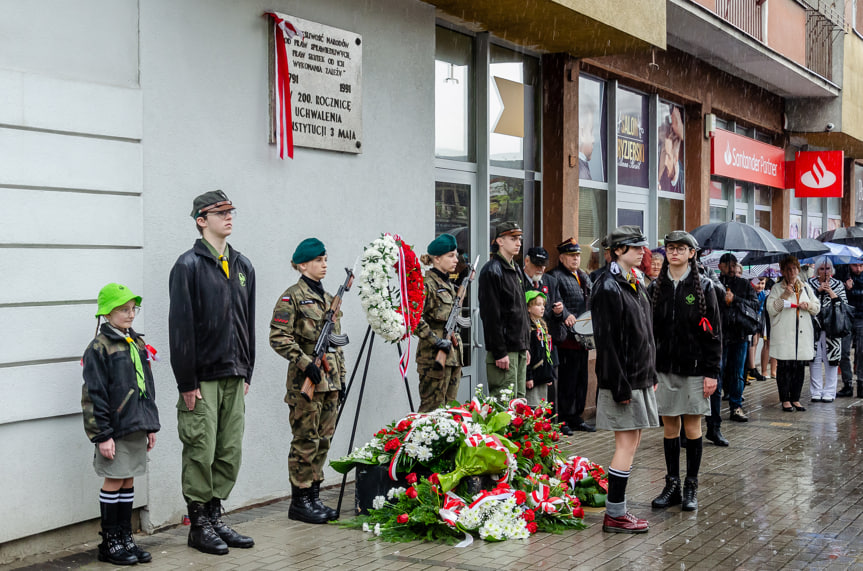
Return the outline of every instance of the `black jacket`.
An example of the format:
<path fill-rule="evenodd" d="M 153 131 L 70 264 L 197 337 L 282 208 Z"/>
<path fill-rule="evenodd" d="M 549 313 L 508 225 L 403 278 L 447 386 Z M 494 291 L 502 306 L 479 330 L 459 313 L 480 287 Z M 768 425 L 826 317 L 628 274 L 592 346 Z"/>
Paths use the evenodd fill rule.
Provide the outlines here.
<path fill-rule="evenodd" d="M 863 273 L 856 275 L 853 274 L 853 272 L 849 272 L 853 283 L 852 289 L 846 290 L 847 302 L 854 308 L 855 314 L 855 318 L 859 319 L 863 318 Z"/>
<path fill-rule="evenodd" d="M 526 305 L 523 285 L 522 270 L 509 263 L 498 253 L 494 253 L 491 258 L 481 269 L 478 279 L 478 292 L 480 315 L 483 325 L 484 338 L 487 351 L 492 354 L 495 360 L 501 359 L 511 352 L 527 351 L 529 347 L 529 320 Z"/>
<path fill-rule="evenodd" d="M 530 331 L 530 363 L 527 367 L 526 376 L 526 380 L 533 381 L 537 384 L 549 383 L 553 380 L 553 374 L 554 361 L 547 353 L 543 338 L 536 325 L 532 323 Z M 552 351 L 554 347 L 553 342 L 551 344 Z"/>
<path fill-rule="evenodd" d="M 734 297 L 730 305 L 726 304 L 724 294 L 722 298 L 717 300 L 722 318 L 722 333 L 724 342 L 738 343 L 746 340 L 748 334 L 740 328 L 735 313 L 740 311 L 740 306 L 744 304 L 750 307 L 753 313 L 757 313 L 758 307 L 758 300 L 756 291 L 745 278 L 726 275 L 722 275 L 719 279 L 726 289 L 731 291 Z"/>
<path fill-rule="evenodd" d="M 675 288 L 669 277 L 661 277 L 651 283 L 647 290 L 649 299 L 653 302 L 656 289 L 660 290 L 653 309 L 653 327 L 656 349 L 656 367 L 658 372 L 718 378 L 719 374 L 722 349 L 721 321 L 714 283 L 708 278 L 690 272 Z M 712 328 L 705 329 L 701 324 L 702 315 L 699 308 L 696 276 L 700 282 L 700 286 L 703 291 L 706 308 L 706 318 Z"/>
<path fill-rule="evenodd" d="M 112 438 L 117 439 L 137 431 L 152 433 L 159 431 L 160 427 L 158 412 L 155 400 L 155 386 L 145 345 L 141 335 L 130 329 L 128 334 L 135 342 L 144 373 L 145 394 L 141 396 L 137 381 L 137 375 L 131 356 L 129 343 L 108 325 L 103 323 L 100 332 L 87 347 L 82 360 L 83 368 L 82 406 L 85 431 L 89 439 L 96 444 Z"/>
<path fill-rule="evenodd" d="M 255 276 L 251 261 L 228 245 L 229 280 L 225 275 L 218 260 L 199 238 L 192 249 L 180 256 L 171 271 L 169 279 L 170 298 L 169 329 L 171 363 L 180 393 L 197 389 L 201 382 L 230 377 L 242 377 L 249 383 L 252 376 L 255 358 L 254 320 L 255 314 Z"/>
<path fill-rule="evenodd" d="M 596 350 L 596 372 L 599 388 L 610 390 L 616 403 L 631 399 L 633 390 L 651 388 L 656 382 L 655 354 L 652 309 L 645 290 L 641 284 L 636 285 L 637 291 L 619 274 L 613 274 L 609 271 L 602 274 L 592 290 L 591 308 Z"/>
<path fill-rule="evenodd" d="M 571 314 L 577 317 L 589 309 L 589 300 L 593 283 L 583 270 L 577 269 L 578 278 L 560 263 L 559 265 L 548 273 L 557 280 L 560 297 L 563 302 L 564 308 L 562 319 L 566 320 Z M 562 333 L 553 338 L 559 344 L 565 342 L 569 336 L 567 330 L 563 328 Z M 571 338 L 569 343 L 575 343 Z"/>
<path fill-rule="evenodd" d="M 538 284 L 534 284 L 527 276 L 524 272 L 522 276 L 525 293 L 532 290 L 543 292 L 546 296 L 546 302 L 545 311 L 543 316 L 553 340 L 557 343 L 561 339 L 566 337 L 566 330 L 564 324 L 565 314 L 566 309 L 560 314 L 555 314 L 553 310 L 554 303 L 562 302 L 559 291 L 559 285 L 556 279 L 548 273 L 543 273 Z M 555 366 L 557 365 L 557 352 L 555 346 L 552 352 L 554 360 Z"/>

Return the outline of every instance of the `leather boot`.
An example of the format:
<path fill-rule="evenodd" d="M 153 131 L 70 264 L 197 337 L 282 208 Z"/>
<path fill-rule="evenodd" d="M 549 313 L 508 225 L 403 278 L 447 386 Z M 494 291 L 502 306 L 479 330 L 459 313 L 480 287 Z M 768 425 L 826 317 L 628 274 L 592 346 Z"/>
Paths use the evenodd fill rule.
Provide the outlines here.
<path fill-rule="evenodd" d="M 114 528 L 104 529 L 99 534 L 103 536 L 103 540 L 98 547 L 98 560 L 116 565 L 133 565 L 138 563 L 138 558 L 127 550 L 123 540 L 122 533 L 120 528 Z"/>
<path fill-rule="evenodd" d="M 691 478 L 687 477 L 684 481 L 682 497 L 682 511 L 694 511 L 698 509 L 697 494 L 698 481 L 697 478 Z"/>
<path fill-rule="evenodd" d="M 723 436 L 719 427 L 708 426 L 707 431 L 705 437 L 716 445 L 725 447 L 729 446 L 729 441 Z"/>
<path fill-rule="evenodd" d="M 189 502 L 188 508 L 191 527 L 188 538 L 187 545 L 205 553 L 219 555 L 227 554 L 229 551 L 228 545 L 222 540 L 213 528 L 208 516 L 206 505 L 198 502 Z"/>
<path fill-rule="evenodd" d="M 858 380 L 857 383 L 857 398 L 863 398 L 863 381 Z"/>
<path fill-rule="evenodd" d="M 335 509 L 329 507 L 323 504 L 319 497 L 320 487 L 321 482 L 314 482 L 311 489 L 312 491 L 312 500 L 319 510 L 323 512 L 326 516 L 328 521 L 332 521 L 337 520 L 339 516 Z"/>
<path fill-rule="evenodd" d="M 844 385 L 841 390 L 837 391 L 836 396 L 837 398 L 848 397 L 854 397 L 854 392 L 852 384 L 850 381 L 843 381 Z"/>
<path fill-rule="evenodd" d="M 140 548 L 134 541 L 134 540 L 131 528 L 131 524 L 121 524 L 121 538 L 127 551 L 131 554 L 135 556 L 138 563 L 148 563 L 152 561 L 152 555 L 148 552 Z"/>
<path fill-rule="evenodd" d="M 327 522 L 327 517 L 326 513 L 319 509 L 312 497 L 313 492 L 311 488 L 298 488 L 292 485 L 292 498 L 288 515 L 289 519 L 300 521 L 313 524 L 322 524 Z"/>
<path fill-rule="evenodd" d="M 666 508 L 681 503 L 681 495 L 680 478 L 676 476 L 665 475 L 665 486 L 659 496 L 652 501 L 652 507 L 656 509 Z"/>
<path fill-rule="evenodd" d="M 220 498 L 212 498 L 206 505 L 208 512 L 208 518 L 214 530 L 222 540 L 226 543 L 228 547 L 245 548 L 250 548 L 254 546 L 254 540 L 250 537 L 242 535 L 231 528 L 222 520 L 222 507 Z"/>

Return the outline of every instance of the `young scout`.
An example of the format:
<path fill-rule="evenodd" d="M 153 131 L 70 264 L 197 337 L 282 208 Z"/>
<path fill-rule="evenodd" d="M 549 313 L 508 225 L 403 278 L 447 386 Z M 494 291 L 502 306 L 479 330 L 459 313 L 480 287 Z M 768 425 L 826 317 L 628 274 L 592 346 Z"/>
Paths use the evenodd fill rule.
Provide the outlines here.
<path fill-rule="evenodd" d="M 288 518 L 314 524 L 321 524 L 339 517 L 335 510 L 324 505 L 319 498 L 320 485 L 324 478 L 323 470 L 335 426 L 340 395 L 345 383 L 345 364 L 341 347 L 336 347 L 325 355 L 326 365 L 316 366 L 312 354 L 324 323 L 325 315 L 334 297 L 325 292 L 321 281 L 327 274 L 327 258 L 325 245 L 317 238 L 308 238 L 300 243 L 293 254 L 291 266 L 302 274 L 297 283 L 284 292 L 275 306 L 270 327 L 270 345 L 280 355 L 289 361 L 287 376 L 285 402 L 290 406 L 289 419 L 292 435 L 288 464 L 292 495 Z M 313 400 L 309 401 L 300 391 L 307 376 L 315 384 Z M 340 334 L 340 310 L 336 316 L 334 334 Z"/>
<path fill-rule="evenodd" d="M 527 368 L 526 379 L 526 397 L 528 405 L 534 407 L 538 406 L 542 400 L 547 400 L 548 387 L 553 383 L 553 344 L 549 329 L 543 317 L 545 313 L 546 293 L 534 290 L 530 290 L 525 293 L 525 297 L 531 322 L 530 337 L 530 364 Z"/>
<path fill-rule="evenodd" d="M 227 498 L 234 486 L 240 469 L 244 428 L 245 399 L 253 371 L 255 356 L 254 322 L 255 304 L 255 275 L 251 262 L 225 242 L 232 232 L 236 210 L 223 191 L 216 189 L 194 198 L 191 215 L 201 236 L 191 249 L 181 255 L 172 269 L 169 280 L 170 293 L 169 332 L 172 366 L 180 394 L 177 406 L 179 436 L 182 443 L 182 492 L 188 507 L 191 524 L 188 545 L 206 553 L 221 555 L 228 553 L 229 547 L 249 548 L 255 545 L 253 539 L 239 534 L 223 522 L 221 501 Z"/>
<path fill-rule="evenodd" d="M 451 312 L 458 288 L 449 280 L 459 263 L 456 238 L 449 234 L 443 233 L 428 245 L 427 253 L 420 258 L 423 264 L 432 266 L 426 273 L 424 279 L 425 300 L 421 319 L 414 333 L 420 338 L 416 359 L 419 378 L 419 387 L 421 402 L 418 412 L 422 413 L 429 412 L 444 404 L 457 399 L 457 395 L 463 362 L 462 349 L 460 342 L 454 348 L 451 340 L 445 338 L 444 328 Z M 437 354 L 441 350 L 447 354 L 444 368 L 436 367 L 435 359 Z"/>
<path fill-rule="evenodd" d="M 123 285 L 112 283 L 102 288 L 98 295 L 97 323 L 102 316 L 105 320 L 84 353 L 82 403 L 85 430 L 89 439 L 97 445 L 93 462 L 96 474 L 105 478 L 100 493 L 101 523 L 103 540 L 98 549 L 98 559 L 116 565 L 128 565 L 151 562 L 151 554 L 139 548 L 133 540 L 131 521 L 134 492 L 134 477 L 146 474 L 147 452 L 153 448 L 160 425 L 155 398 L 155 386 L 150 366 L 148 349 L 141 335 L 130 328 L 142 300 Z"/>

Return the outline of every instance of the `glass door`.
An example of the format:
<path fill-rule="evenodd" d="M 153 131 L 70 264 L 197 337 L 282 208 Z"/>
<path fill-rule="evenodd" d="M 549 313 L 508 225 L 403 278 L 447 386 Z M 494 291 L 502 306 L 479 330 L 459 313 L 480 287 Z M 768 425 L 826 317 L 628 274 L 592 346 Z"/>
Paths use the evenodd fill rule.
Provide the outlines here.
<path fill-rule="evenodd" d="M 458 288 L 464 278 L 469 275 L 470 269 L 478 253 L 473 245 L 477 242 L 471 230 L 476 227 L 475 218 L 477 214 L 473 205 L 475 194 L 475 173 L 455 170 L 437 169 L 435 187 L 435 236 L 445 233 L 452 234 L 456 239 L 460 262 L 456 270 L 457 276 L 454 282 Z M 476 277 L 469 287 L 468 294 L 463 305 L 462 316 L 471 319 L 471 326 L 460 331 L 464 360 L 464 364 L 458 398 L 462 403 L 473 396 L 476 386 L 480 381 L 477 374 L 475 364 L 481 362 L 476 353 L 482 346 L 479 325 L 479 315 L 476 290 L 477 282 Z"/>

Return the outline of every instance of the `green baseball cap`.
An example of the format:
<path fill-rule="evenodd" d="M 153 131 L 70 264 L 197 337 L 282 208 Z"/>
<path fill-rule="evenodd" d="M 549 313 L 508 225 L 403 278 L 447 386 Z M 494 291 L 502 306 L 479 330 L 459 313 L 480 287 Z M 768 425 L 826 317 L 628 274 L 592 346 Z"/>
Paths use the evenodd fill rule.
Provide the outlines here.
<path fill-rule="evenodd" d="M 117 283 L 109 283 L 100 290 L 97 299 L 98 308 L 95 317 L 107 315 L 114 309 L 124 304 L 133 299 L 136 300 L 136 305 L 140 305 L 142 300 L 141 296 L 137 296 L 127 287 Z"/>

